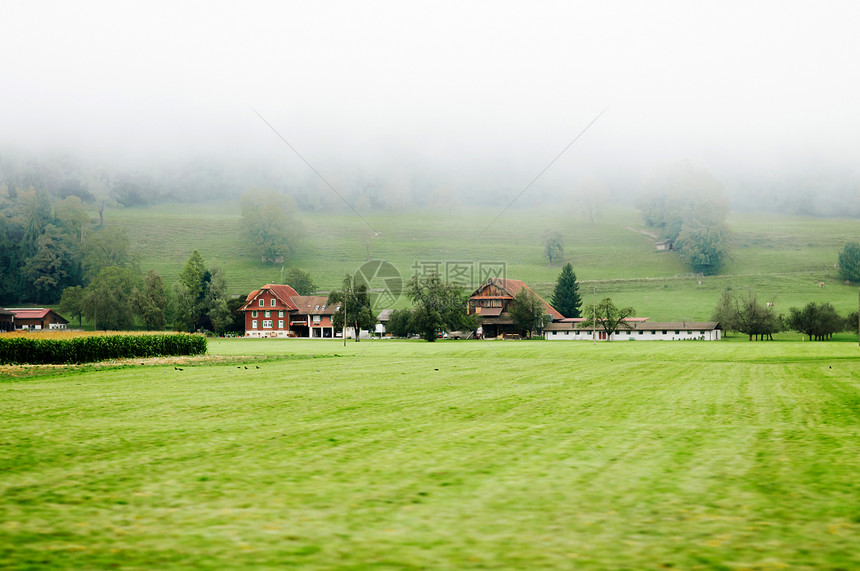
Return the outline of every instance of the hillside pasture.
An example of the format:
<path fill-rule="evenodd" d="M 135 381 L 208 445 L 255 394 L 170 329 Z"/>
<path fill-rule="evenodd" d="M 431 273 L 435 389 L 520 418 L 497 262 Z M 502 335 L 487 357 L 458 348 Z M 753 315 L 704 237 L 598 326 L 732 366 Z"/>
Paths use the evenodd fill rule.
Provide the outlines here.
<path fill-rule="evenodd" d="M 496 569 L 507 568 L 848 569 L 860 566 L 856 548 L 860 532 L 860 439 L 860 357 L 856 343 L 625 342 L 611 343 L 361 341 L 212 340 L 209 349 L 215 356 L 270 355 L 280 359 L 202 366 L 148 366 L 0 382 L 0 566 L 7 568 L 175 568 L 220 569 L 299 567 L 306 569 Z"/>
<path fill-rule="evenodd" d="M 834 265 L 842 245 L 860 233 L 858 221 L 770 215 L 733 214 L 728 220 L 732 235 L 732 258 L 718 277 L 692 277 L 674 252 L 657 252 L 634 208 L 619 206 L 607 208 L 593 225 L 574 215 L 569 205 L 546 205 L 539 208 L 513 208 L 490 225 L 497 211 L 423 210 L 404 212 L 362 212 L 365 221 L 351 213 L 302 213 L 305 235 L 295 258 L 285 263 L 309 271 L 322 291 L 338 287 L 345 273 L 352 273 L 369 258 L 391 261 L 407 280 L 414 272 L 415 262 L 467 262 L 476 271 L 481 262 L 505 262 L 507 277 L 525 280 L 542 296 L 549 296 L 561 268 L 548 266 L 543 257 L 543 234 L 548 230 L 560 231 L 565 241 L 565 259 L 573 264 L 586 301 L 610 296 L 619 305 L 634 305 L 639 315 L 658 320 L 708 320 L 725 286 L 740 292 L 755 291 L 761 300 L 773 301 L 781 313 L 810 301 L 831 302 L 842 314 L 857 308 L 857 287 L 841 283 Z M 126 227 L 138 254 L 141 268 L 158 270 L 168 285 L 175 282 L 193 248 L 199 249 L 208 265 L 224 267 L 231 293 L 244 294 L 263 284 L 280 281 L 281 267 L 265 264 L 242 244 L 238 203 L 215 203 L 200 205 L 166 205 L 110 211 L 107 222 Z M 398 307 L 409 303 L 401 296 Z"/>

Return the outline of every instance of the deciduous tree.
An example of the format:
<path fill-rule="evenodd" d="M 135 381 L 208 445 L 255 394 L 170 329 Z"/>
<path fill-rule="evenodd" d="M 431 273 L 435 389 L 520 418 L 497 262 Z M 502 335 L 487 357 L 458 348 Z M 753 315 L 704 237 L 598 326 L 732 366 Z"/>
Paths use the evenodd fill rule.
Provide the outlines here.
<path fill-rule="evenodd" d="M 135 289 L 131 297 L 131 303 L 135 314 L 139 316 L 147 330 L 164 330 L 166 326 L 166 319 L 169 301 L 160 275 L 153 270 L 149 270 L 145 276 L 143 290 Z"/>
<path fill-rule="evenodd" d="M 134 290 L 139 287 L 139 277 L 129 268 L 111 266 L 101 270 L 83 292 L 82 301 L 84 316 L 94 322 L 94 328 L 104 330 L 127 330 L 134 327 L 134 316 L 131 304 L 131 297 Z"/>
<path fill-rule="evenodd" d="M 635 309 L 630 307 L 617 308 L 610 298 L 603 298 L 596 306 L 592 312 L 585 320 L 582 325 L 586 327 L 591 327 L 595 326 L 601 328 L 607 335 L 607 340 L 611 340 L 613 332 L 620 329 L 631 330 L 633 326 L 626 320 L 635 315 Z"/>
<path fill-rule="evenodd" d="M 297 207 L 294 199 L 288 195 L 270 190 L 254 189 L 246 192 L 241 199 L 242 218 L 241 219 L 242 229 L 248 243 L 261 256 L 262 260 L 273 263 L 287 259 L 292 255 L 301 232 L 300 224 L 295 217 Z"/>
<path fill-rule="evenodd" d="M 840 274 L 843 279 L 851 281 L 860 281 L 860 243 L 856 242 L 848 242 L 838 256 Z"/>
<path fill-rule="evenodd" d="M 371 330 L 375 326 L 376 320 L 372 312 L 370 300 L 367 290 L 367 285 L 353 276 L 346 275 L 342 283 L 342 289 L 330 292 L 326 305 L 335 305 L 339 307 L 332 317 L 332 323 L 335 329 L 342 329 L 345 324 L 354 329 L 356 342 L 360 341 L 360 331 L 364 329 Z"/>
<path fill-rule="evenodd" d="M 298 268 L 289 268 L 284 277 L 284 283 L 285 283 L 293 287 L 299 295 L 312 295 L 316 288 L 316 286 L 309 273 Z"/>
<path fill-rule="evenodd" d="M 529 289 L 524 288 L 515 294 L 508 311 L 513 321 L 525 334 L 529 339 L 534 331 L 540 332 L 549 320 L 546 312 L 546 308 L 541 300 Z"/>
<path fill-rule="evenodd" d="M 564 241 L 562 236 L 559 232 L 551 231 L 545 234 L 544 241 L 544 256 L 550 266 L 562 259 L 564 254 Z"/>
<path fill-rule="evenodd" d="M 478 316 L 467 314 L 468 295 L 463 289 L 452 283 L 445 283 L 438 274 L 434 272 L 428 276 L 422 276 L 414 275 L 407 284 L 405 291 L 414 304 L 412 312 L 412 326 L 426 341 L 435 341 L 439 332 L 459 330 L 468 331 L 474 330 L 478 324 Z"/>

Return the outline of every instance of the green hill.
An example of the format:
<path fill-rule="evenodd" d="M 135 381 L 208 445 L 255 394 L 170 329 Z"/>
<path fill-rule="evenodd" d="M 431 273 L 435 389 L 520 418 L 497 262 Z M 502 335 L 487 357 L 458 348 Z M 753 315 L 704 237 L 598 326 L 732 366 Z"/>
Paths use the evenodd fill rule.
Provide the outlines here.
<path fill-rule="evenodd" d="M 472 212 L 436 210 L 363 214 L 364 221 L 353 213 L 302 213 L 304 236 L 295 258 L 284 263 L 310 272 L 321 291 L 337 287 L 345 273 L 353 273 L 367 258 L 388 260 L 407 278 L 413 274 L 416 262 L 462 263 L 477 274 L 480 263 L 505 262 L 507 277 L 525 280 L 544 296 L 550 293 L 560 267 L 548 267 L 543 257 L 543 234 L 550 230 L 561 232 L 565 241 L 565 258 L 573 264 L 587 302 L 610 295 L 617 304 L 634 305 L 639 315 L 661 320 L 707 320 L 722 290 L 728 286 L 738 291 L 754 290 L 762 300 L 773 301 L 780 312 L 809 301 L 832 302 L 842 314 L 857 308 L 857 289 L 840 282 L 835 266 L 838 252 L 847 241 L 859 237 L 860 225 L 856 220 L 811 218 L 755 214 L 733 214 L 728 221 L 732 234 L 732 259 L 718 277 L 693 277 L 673 252 L 657 252 L 636 211 L 629 207 L 608 208 L 593 226 L 560 206 L 509 210 L 491 225 L 499 210 L 477 204 Z M 191 251 L 198 248 L 208 264 L 224 267 L 232 293 L 243 294 L 267 282 L 279 282 L 282 265 L 265 264 L 242 243 L 238 202 L 206 204 L 165 204 L 148 208 L 128 208 L 108 212 L 107 223 L 126 227 L 144 270 L 156 269 L 169 284 L 175 281 Z"/>

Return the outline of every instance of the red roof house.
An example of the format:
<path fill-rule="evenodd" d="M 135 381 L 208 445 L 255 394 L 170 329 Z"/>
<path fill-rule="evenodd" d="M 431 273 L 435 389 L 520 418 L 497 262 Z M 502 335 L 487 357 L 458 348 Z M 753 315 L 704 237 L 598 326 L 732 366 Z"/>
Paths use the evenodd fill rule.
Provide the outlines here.
<path fill-rule="evenodd" d="M 331 318 L 340 306 L 327 306 L 327 296 L 300 296 L 290 285 L 276 284 L 268 284 L 252 292 L 247 296 L 245 304 L 239 309 L 245 313 L 245 337 L 288 337 L 333 338 L 335 333 Z"/>
<path fill-rule="evenodd" d="M 68 321 L 53 310 L 44 308 L 7 308 L 13 315 L 15 329 L 19 329 L 42 330 L 47 329 L 51 330 L 62 329 L 66 329 Z"/>

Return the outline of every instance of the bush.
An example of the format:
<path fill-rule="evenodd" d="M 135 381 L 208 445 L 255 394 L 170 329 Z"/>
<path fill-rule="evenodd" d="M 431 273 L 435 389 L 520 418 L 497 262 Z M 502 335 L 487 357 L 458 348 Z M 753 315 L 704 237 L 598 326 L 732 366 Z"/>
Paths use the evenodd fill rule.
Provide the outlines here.
<path fill-rule="evenodd" d="M 100 361 L 111 359 L 204 354 L 206 350 L 206 338 L 201 335 L 167 334 L 157 335 L 112 335 L 77 337 L 69 339 L 37 339 L 29 337 L 0 338 L 0 364 L 68 364 Z"/>

